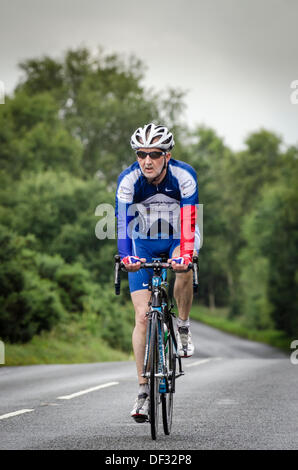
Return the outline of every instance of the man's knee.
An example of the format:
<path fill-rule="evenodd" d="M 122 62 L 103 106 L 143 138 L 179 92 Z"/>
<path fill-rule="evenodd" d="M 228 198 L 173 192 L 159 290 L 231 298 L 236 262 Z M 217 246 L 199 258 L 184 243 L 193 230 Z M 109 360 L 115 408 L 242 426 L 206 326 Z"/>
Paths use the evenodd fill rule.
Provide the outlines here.
<path fill-rule="evenodd" d="M 149 294 L 148 291 L 143 290 L 145 291 L 136 291 L 131 294 L 135 312 L 135 324 L 138 328 L 145 329 L 147 325 L 147 321 L 148 303 Z"/>
<path fill-rule="evenodd" d="M 176 273 L 175 288 L 179 288 L 184 289 L 190 286 L 192 286 L 193 280 L 193 274 L 192 270 L 185 273 Z"/>
<path fill-rule="evenodd" d="M 138 309 L 135 308 L 135 325 L 140 328 L 142 329 L 146 329 L 147 323 L 147 316 L 146 314 L 148 309 L 144 309 L 146 310 L 142 309 L 144 308 Z"/>

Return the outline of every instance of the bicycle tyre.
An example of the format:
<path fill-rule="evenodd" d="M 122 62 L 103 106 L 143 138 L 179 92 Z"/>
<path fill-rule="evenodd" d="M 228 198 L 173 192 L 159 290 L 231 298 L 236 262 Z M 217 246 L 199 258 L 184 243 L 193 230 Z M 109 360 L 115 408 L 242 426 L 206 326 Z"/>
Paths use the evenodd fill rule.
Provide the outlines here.
<path fill-rule="evenodd" d="M 176 356 L 173 350 L 173 343 L 172 338 L 170 333 L 167 340 L 167 347 L 166 360 L 167 370 L 169 374 L 168 381 L 168 392 L 161 394 L 162 411 L 163 427 L 165 435 L 169 435 L 171 431 L 172 426 L 173 410 L 173 405 L 175 385 L 176 363 Z"/>
<path fill-rule="evenodd" d="M 156 316 L 153 316 L 151 322 L 150 350 L 150 379 L 149 383 L 150 393 L 150 418 L 151 436 L 153 440 L 157 440 L 156 439 L 158 432 L 159 408 L 159 378 L 155 376 L 158 372 L 159 354 L 158 344 L 157 337 L 158 339 L 157 330 L 157 320 Z"/>

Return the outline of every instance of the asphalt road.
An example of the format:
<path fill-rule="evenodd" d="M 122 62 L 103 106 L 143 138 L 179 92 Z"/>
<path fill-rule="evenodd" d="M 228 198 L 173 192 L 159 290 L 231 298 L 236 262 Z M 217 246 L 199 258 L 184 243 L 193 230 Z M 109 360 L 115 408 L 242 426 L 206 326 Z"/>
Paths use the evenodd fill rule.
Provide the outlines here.
<path fill-rule="evenodd" d="M 185 376 L 178 379 L 174 407 L 173 429 L 170 436 L 164 436 L 161 424 L 157 441 L 151 440 L 149 424 L 137 424 L 129 417 L 137 391 L 137 382 L 134 362 L 103 363 L 70 365 L 49 365 L 0 368 L 0 449 L 76 449 L 139 450 L 254 449 L 298 449 L 298 399 L 297 390 L 298 366 L 290 363 L 290 345 L 288 356 L 270 347 L 231 336 L 201 324 L 192 322 L 192 333 L 196 348 L 195 356 L 184 360 Z"/>

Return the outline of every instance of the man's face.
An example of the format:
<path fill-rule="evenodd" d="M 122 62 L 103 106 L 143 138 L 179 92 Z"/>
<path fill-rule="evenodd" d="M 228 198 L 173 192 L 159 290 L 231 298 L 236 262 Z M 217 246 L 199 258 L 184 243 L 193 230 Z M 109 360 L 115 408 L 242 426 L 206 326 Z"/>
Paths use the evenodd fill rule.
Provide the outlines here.
<path fill-rule="evenodd" d="M 147 153 L 154 152 L 159 152 L 161 156 L 157 159 L 153 159 L 148 155 L 144 159 L 137 157 L 138 162 L 145 177 L 149 179 L 153 179 L 157 177 L 160 173 L 163 167 L 164 163 L 164 158 L 166 158 L 167 164 L 172 155 L 168 152 L 164 154 L 162 150 L 158 148 L 140 148 L 139 150 L 143 152 L 149 152 Z"/>

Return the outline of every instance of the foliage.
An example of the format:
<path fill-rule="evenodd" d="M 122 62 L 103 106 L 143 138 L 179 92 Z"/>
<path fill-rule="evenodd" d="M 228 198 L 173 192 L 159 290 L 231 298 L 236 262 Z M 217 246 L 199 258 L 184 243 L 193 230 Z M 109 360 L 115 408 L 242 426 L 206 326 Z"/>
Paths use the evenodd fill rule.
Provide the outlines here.
<path fill-rule="evenodd" d="M 254 324 L 262 322 L 265 327 L 274 325 L 279 329 L 294 337 L 298 331 L 297 307 L 298 303 L 298 256 L 297 252 L 298 234 L 298 215 L 297 211 L 298 193 L 294 186 L 279 185 L 272 188 L 266 188 L 261 200 L 245 224 L 245 234 L 247 241 L 247 248 L 243 252 L 247 259 L 243 269 L 243 274 L 247 279 L 243 278 L 244 288 L 250 292 L 245 297 L 244 307 L 246 308 L 248 299 L 250 298 L 250 311 L 253 311 L 256 318 Z M 256 262 L 260 265 L 262 261 L 264 273 L 260 273 L 254 266 Z M 260 290 L 263 291 L 260 297 Z"/>
<path fill-rule="evenodd" d="M 0 226 L 0 283 L 1 287 L 0 294 L 0 306 L 1 310 L 0 325 L 1 337 L 12 342 L 27 341 L 35 335 L 43 330 L 49 330 L 59 321 L 64 317 L 65 311 L 57 292 L 55 283 L 48 279 L 44 279 L 39 276 L 37 271 L 32 264 L 32 260 L 34 263 L 34 253 L 29 247 L 35 244 L 32 236 L 24 237 L 12 234 L 7 228 Z"/>

